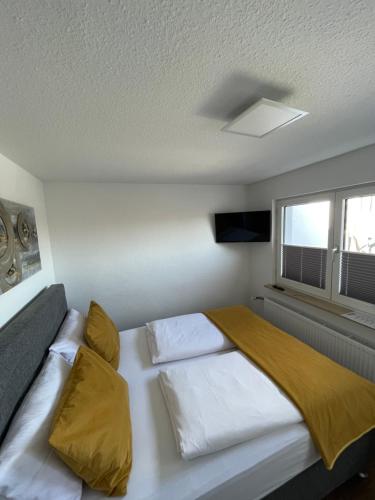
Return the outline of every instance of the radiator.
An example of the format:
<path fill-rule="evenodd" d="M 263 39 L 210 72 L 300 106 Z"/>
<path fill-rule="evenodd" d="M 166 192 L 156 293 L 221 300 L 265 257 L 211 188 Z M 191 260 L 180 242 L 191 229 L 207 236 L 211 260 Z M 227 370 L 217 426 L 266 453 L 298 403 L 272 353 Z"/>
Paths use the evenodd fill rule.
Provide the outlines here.
<path fill-rule="evenodd" d="M 375 382 L 375 350 L 328 327 L 316 321 L 310 319 L 270 299 L 265 298 L 264 305 L 264 314 L 266 319 L 281 329 L 291 334 L 320 352 L 353 371 L 366 378 Z"/>

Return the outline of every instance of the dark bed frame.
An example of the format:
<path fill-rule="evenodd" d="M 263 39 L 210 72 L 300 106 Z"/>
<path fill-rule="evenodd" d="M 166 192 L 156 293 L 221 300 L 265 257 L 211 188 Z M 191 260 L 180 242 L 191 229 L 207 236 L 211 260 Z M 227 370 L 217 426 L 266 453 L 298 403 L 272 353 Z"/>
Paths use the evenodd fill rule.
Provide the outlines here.
<path fill-rule="evenodd" d="M 39 372 L 44 361 L 49 347 L 53 341 L 67 313 L 67 305 L 64 286 L 60 284 L 51 286 L 43 291 L 0 330 L 0 445 L 12 419 L 30 386 Z M 375 434 L 373 430 L 354 443 L 341 455 L 332 471 L 327 471 L 320 460 L 264 498 L 268 500 L 320 500 L 338 486 L 359 472 L 364 471 L 371 455 L 375 450 Z M 231 498 L 230 488 L 231 480 L 220 486 L 220 497 L 224 499 L 223 494 L 228 487 L 228 494 L 227 498 Z M 203 498 L 215 499 L 215 489 Z"/>
<path fill-rule="evenodd" d="M 366 470 L 367 465 L 374 452 L 375 433 L 372 431 L 354 443 L 340 455 L 332 471 L 328 471 L 321 460 L 320 460 L 264 498 L 267 500 L 312 500 L 322 499 L 336 488 L 355 475 Z"/>

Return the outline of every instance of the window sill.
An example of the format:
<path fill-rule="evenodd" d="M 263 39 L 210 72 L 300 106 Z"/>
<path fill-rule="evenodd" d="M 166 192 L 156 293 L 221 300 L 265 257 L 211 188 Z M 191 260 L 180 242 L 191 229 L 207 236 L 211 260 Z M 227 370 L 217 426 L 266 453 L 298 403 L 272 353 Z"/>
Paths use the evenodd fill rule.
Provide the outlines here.
<path fill-rule="evenodd" d="M 353 310 L 342 306 L 330 301 L 312 296 L 283 286 L 284 290 L 275 289 L 272 284 L 266 284 L 265 287 L 266 288 L 282 295 L 286 297 L 289 297 L 307 304 L 318 308 L 328 312 L 337 316 L 341 316 L 352 311 Z"/>

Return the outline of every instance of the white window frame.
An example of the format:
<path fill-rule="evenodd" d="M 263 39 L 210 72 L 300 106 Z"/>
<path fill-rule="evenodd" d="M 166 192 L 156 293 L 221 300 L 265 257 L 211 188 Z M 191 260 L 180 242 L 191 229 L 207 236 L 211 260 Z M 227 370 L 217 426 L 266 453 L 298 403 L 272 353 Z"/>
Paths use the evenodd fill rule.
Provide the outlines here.
<path fill-rule="evenodd" d="M 345 204 L 345 200 L 349 198 L 366 196 L 375 194 L 375 186 L 373 185 L 362 187 L 355 187 L 345 190 L 338 191 L 336 194 L 335 213 L 334 244 L 334 255 L 332 277 L 332 301 L 336 302 L 350 308 L 372 313 L 375 314 L 375 305 L 349 297 L 344 296 L 339 293 L 340 287 L 340 252 L 343 250 L 344 244 Z"/>
<path fill-rule="evenodd" d="M 334 192 L 325 192 L 316 194 L 278 200 L 276 204 L 276 263 L 275 267 L 276 271 L 276 283 L 281 286 L 285 286 L 303 292 L 313 295 L 326 298 L 330 298 L 331 294 L 332 255 L 333 243 L 333 224 L 335 197 Z M 320 201 L 330 201 L 329 227 L 327 255 L 326 280 L 326 288 L 322 289 L 288 279 L 282 276 L 282 263 L 281 248 L 284 230 L 283 217 L 284 208 L 290 206 L 318 202 Z"/>
<path fill-rule="evenodd" d="M 363 311 L 375 314 L 375 305 L 362 301 L 340 295 L 340 253 L 343 249 L 344 240 L 345 206 L 345 200 L 348 198 L 371 195 L 375 195 L 375 184 L 369 184 L 365 186 L 354 186 L 349 188 L 281 199 L 275 201 L 274 205 L 275 209 L 274 250 L 274 281 L 277 285 L 295 290 L 306 294 L 323 298 L 333 303 L 345 306 L 351 309 Z M 284 207 L 295 205 L 327 200 L 325 201 L 330 201 L 329 229 L 327 254 L 326 287 L 324 290 L 282 277 L 282 268 L 281 247 L 284 229 L 283 224 L 283 211 Z"/>

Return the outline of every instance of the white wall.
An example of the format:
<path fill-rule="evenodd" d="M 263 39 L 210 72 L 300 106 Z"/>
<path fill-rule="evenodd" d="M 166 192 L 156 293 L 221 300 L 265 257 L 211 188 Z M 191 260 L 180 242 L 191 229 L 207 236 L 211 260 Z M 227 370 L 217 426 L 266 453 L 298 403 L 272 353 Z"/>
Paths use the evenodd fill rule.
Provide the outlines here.
<path fill-rule="evenodd" d="M 46 215 L 43 186 L 40 181 L 11 161 L 0 154 L 0 197 L 33 207 L 35 212 L 41 258 L 42 270 L 19 284 L 5 293 L 0 295 L 0 327 L 6 322 L 41 290 L 46 286 L 54 282 L 54 273 L 49 234 Z"/>
<path fill-rule="evenodd" d="M 293 196 L 349 186 L 364 183 L 375 182 L 375 145 L 358 150 L 324 161 L 248 186 L 248 209 L 271 209 L 272 200 Z M 251 245 L 249 252 L 250 268 L 249 295 L 272 295 L 280 300 L 280 294 L 266 292 L 263 285 L 273 282 L 273 257 L 271 245 L 255 246 Z M 336 319 L 329 314 L 311 307 L 295 303 L 290 299 L 283 298 L 282 302 L 293 303 L 294 307 L 301 310 L 312 317 L 317 314 L 332 326 L 339 326 L 342 330 L 350 329 L 368 337 L 372 334 L 373 339 L 371 343 L 375 345 L 373 331 L 369 332 L 347 320 Z"/>
<path fill-rule="evenodd" d="M 96 299 L 109 313 L 120 328 L 134 327 L 150 320 L 171 315 L 200 311 L 206 308 L 250 301 L 247 293 L 249 285 L 249 244 L 215 244 L 212 214 L 216 212 L 242 210 L 247 208 L 247 187 L 234 186 L 152 185 L 91 183 L 58 183 L 45 183 L 46 200 L 56 275 L 57 280 L 65 283 L 69 304 L 83 312 L 87 311 L 90 299 Z"/>

